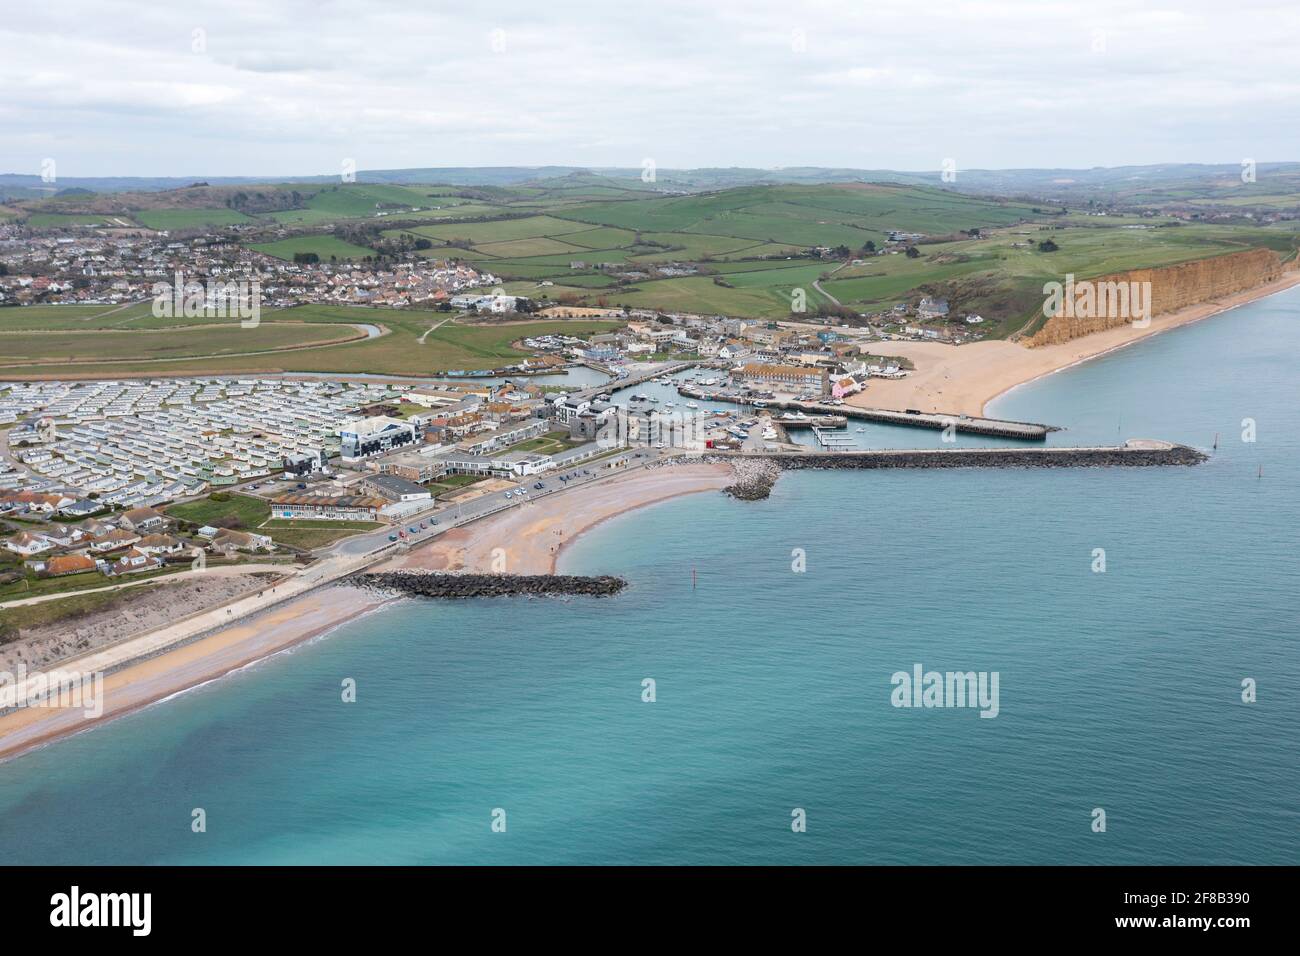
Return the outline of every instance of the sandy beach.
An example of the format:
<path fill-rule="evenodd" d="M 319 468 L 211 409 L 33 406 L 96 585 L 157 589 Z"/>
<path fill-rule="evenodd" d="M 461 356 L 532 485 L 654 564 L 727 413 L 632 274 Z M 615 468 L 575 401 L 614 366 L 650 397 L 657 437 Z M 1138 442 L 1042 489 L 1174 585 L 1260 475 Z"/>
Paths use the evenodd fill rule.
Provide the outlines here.
<path fill-rule="evenodd" d="M 977 342 L 957 346 L 936 342 L 893 342 L 883 351 L 912 360 L 916 368 L 907 378 L 896 380 L 873 379 L 865 391 L 847 400 L 850 404 L 867 407 L 916 410 L 984 416 L 986 405 L 996 397 L 1017 386 L 1160 333 L 1189 324 L 1300 284 L 1300 271 L 1290 272 L 1277 281 L 1233 295 L 1155 317 L 1145 330 L 1126 325 L 1055 345 L 1030 348 L 1004 340 Z"/>
<path fill-rule="evenodd" d="M 560 549 L 572 543 L 579 534 L 618 514 L 681 495 L 721 489 L 733 481 L 729 465 L 696 463 L 674 465 L 642 470 L 571 493 L 549 496 L 512 509 L 493 519 L 458 528 L 405 555 L 376 567 L 375 571 L 389 571 L 401 568 L 531 574 L 554 573 Z"/>
<path fill-rule="evenodd" d="M 387 601 L 353 587 L 338 585 L 321 588 L 186 644 L 117 670 L 104 678 L 102 716 L 90 721 L 80 709 L 27 708 L 0 715 L 0 759 L 11 757 L 61 737 L 87 730 L 193 687 L 218 678 L 320 634 L 383 605 Z M 726 465 L 696 463 L 637 470 L 578 490 L 559 493 L 449 532 L 428 545 L 374 569 L 387 570 L 397 567 L 483 571 L 493 571 L 493 550 L 500 548 L 510 573 L 553 573 L 559 552 L 583 532 L 620 513 L 681 495 L 719 489 L 731 483 L 731 469 Z M 79 669 L 75 658 L 60 665 L 69 670 Z"/>
<path fill-rule="evenodd" d="M 217 678 L 318 635 L 379 606 L 384 602 L 353 587 L 339 586 L 319 590 L 223 630 L 107 675 L 103 681 L 103 715 L 89 720 L 80 708 L 20 708 L 0 717 L 0 759 L 4 759 L 64 736 L 90 729 L 175 694 Z M 76 660 L 65 662 L 61 667 L 75 670 Z"/>

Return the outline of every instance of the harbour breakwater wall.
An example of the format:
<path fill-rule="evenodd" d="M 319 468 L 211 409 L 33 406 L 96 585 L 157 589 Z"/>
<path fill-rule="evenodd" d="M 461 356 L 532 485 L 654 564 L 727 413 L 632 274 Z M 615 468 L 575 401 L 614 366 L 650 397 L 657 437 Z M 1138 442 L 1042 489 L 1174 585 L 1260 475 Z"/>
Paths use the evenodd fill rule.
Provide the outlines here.
<path fill-rule="evenodd" d="M 1150 283 L 1150 313 L 1152 317 L 1247 290 L 1282 277 L 1284 267 L 1281 258 L 1272 250 L 1259 248 L 1166 266 L 1115 273 L 1085 280 L 1095 288 L 1108 284 Z M 1132 314 L 1079 317 L 1059 313 L 1049 318 L 1036 333 L 1022 342 L 1029 347 L 1057 344 L 1111 328 L 1129 324 L 1134 318 Z"/>
<path fill-rule="evenodd" d="M 615 576 L 476 574 L 460 574 L 414 571 L 396 571 L 352 575 L 344 582 L 352 585 L 397 595 L 449 599 L 460 599 L 509 596 L 576 595 L 593 596 L 610 596 L 622 590 L 628 582 Z"/>
<path fill-rule="evenodd" d="M 864 451 L 805 453 L 772 453 L 765 457 L 783 469 L 842 469 L 1000 467 L 1138 467 L 1195 465 L 1207 460 L 1208 455 L 1188 446 L 1166 442 L 1142 441 L 1117 446 L 1083 447 L 981 448 L 951 449 L 884 449 Z"/>
<path fill-rule="evenodd" d="M 1206 461 L 1208 456 L 1196 449 L 1185 445 L 1153 440 L 1133 440 L 1119 446 L 934 449 L 886 449 L 855 451 L 744 453 L 715 453 L 704 456 L 703 460 L 729 463 L 737 477 L 733 484 L 723 489 L 724 493 L 743 500 L 766 499 L 782 470 L 829 469 L 939 468 L 1118 467 L 1148 467 L 1193 466 Z"/>

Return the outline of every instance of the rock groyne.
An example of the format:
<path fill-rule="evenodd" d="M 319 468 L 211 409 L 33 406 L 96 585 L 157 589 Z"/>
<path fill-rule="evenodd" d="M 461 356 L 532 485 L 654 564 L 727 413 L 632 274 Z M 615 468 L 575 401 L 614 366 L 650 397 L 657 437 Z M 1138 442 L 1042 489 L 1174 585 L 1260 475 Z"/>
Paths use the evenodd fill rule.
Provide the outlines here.
<path fill-rule="evenodd" d="M 574 595 L 605 596 L 616 594 L 626 586 L 627 581 L 615 576 L 476 574 L 463 574 L 400 570 L 391 572 L 361 573 L 346 579 L 347 584 L 402 596 L 453 599 L 510 596 Z"/>

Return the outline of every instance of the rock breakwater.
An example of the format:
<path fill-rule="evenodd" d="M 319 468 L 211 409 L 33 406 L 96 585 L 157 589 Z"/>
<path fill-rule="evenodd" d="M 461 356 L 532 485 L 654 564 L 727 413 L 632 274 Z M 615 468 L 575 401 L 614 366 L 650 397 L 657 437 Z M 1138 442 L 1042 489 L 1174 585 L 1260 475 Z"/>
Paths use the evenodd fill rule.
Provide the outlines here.
<path fill-rule="evenodd" d="M 452 599 L 510 596 L 574 595 L 605 596 L 617 594 L 628 582 L 616 576 L 465 574 L 397 570 L 390 572 L 356 574 L 347 579 L 346 583 L 367 589 L 403 596 Z"/>

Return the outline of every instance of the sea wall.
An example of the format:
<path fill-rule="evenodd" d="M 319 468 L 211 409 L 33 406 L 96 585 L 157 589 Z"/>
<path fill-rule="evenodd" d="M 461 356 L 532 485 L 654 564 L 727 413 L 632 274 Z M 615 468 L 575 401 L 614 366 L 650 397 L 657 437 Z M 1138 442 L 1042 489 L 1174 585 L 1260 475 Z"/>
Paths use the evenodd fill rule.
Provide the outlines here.
<path fill-rule="evenodd" d="M 390 572 L 357 574 L 345 580 L 348 584 L 398 595 L 453 599 L 526 595 L 571 595 L 604 596 L 616 594 L 626 586 L 626 580 L 613 576 L 475 574 L 455 574 L 417 571 Z"/>
<path fill-rule="evenodd" d="M 1134 270 L 1087 279 L 1095 286 L 1105 283 L 1151 283 L 1151 317 L 1175 311 L 1210 300 L 1228 296 L 1281 278 L 1284 264 L 1276 253 L 1267 249 L 1253 249 L 1158 268 Z M 1062 343 L 1092 333 L 1127 324 L 1133 320 L 1133 315 L 1111 315 L 1083 318 L 1058 314 L 1052 317 L 1032 336 L 1023 340 L 1023 344 L 1032 347 Z"/>

